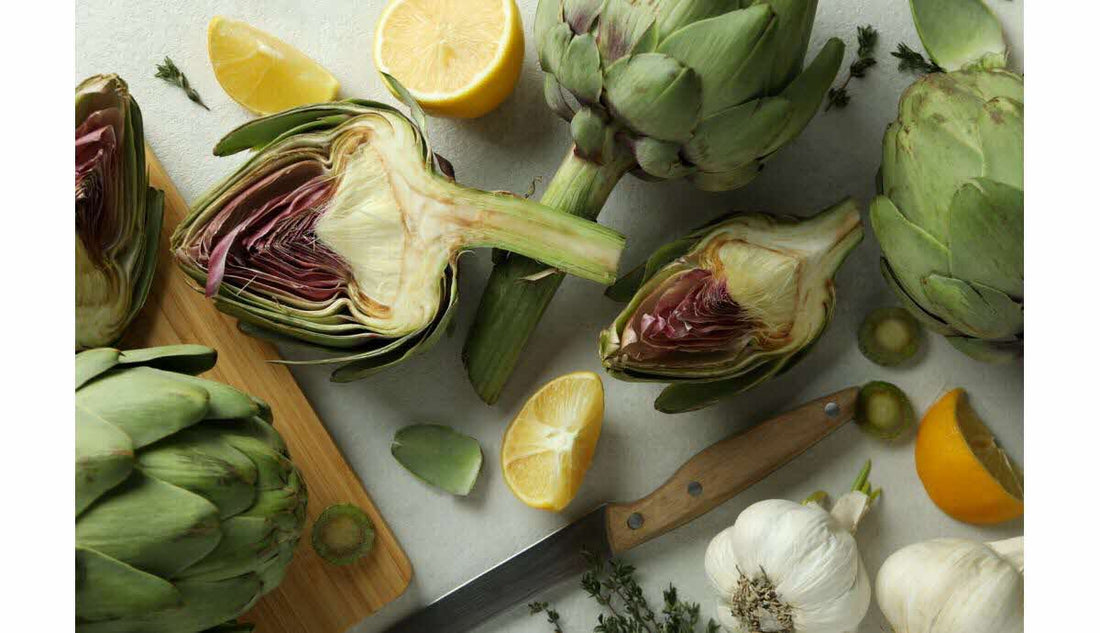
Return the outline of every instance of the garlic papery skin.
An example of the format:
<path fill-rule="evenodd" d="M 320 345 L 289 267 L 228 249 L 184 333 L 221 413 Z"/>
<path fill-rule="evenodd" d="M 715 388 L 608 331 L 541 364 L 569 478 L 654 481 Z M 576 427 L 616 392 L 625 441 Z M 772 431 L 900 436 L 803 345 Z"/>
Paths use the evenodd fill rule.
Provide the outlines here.
<path fill-rule="evenodd" d="M 705 557 L 706 572 L 712 585 L 719 594 L 717 618 L 725 629 L 734 633 L 853 633 L 866 614 L 871 601 L 871 586 L 853 534 L 877 493 L 871 493 L 866 480 L 868 466 L 863 471 L 853 490 L 839 499 L 830 514 L 815 500 L 802 504 L 785 500 L 768 500 L 755 503 L 744 510 L 732 526 L 719 533 L 709 544 Z"/>
<path fill-rule="evenodd" d="M 894 633 L 1023 633 L 1024 627 L 1023 536 L 988 544 L 956 538 L 941 538 L 910 545 L 894 553 L 885 561 L 876 578 L 876 592 L 878 605 Z"/>

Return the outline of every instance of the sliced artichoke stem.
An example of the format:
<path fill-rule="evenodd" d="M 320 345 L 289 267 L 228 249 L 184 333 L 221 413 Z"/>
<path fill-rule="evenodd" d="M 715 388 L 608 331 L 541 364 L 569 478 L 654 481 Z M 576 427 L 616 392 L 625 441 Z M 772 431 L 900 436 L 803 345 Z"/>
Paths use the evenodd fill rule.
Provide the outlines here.
<path fill-rule="evenodd" d="M 363 510 L 353 504 L 334 504 L 326 508 L 318 518 L 311 531 L 311 544 L 318 555 L 327 562 L 334 565 L 348 565 L 367 556 L 373 548 L 375 537 L 375 529 L 373 523 Z"/>
<path fill-rule="evenodd" d="M 863 386 L 860 390 L 857 402 L 855 421 L 864 431 L 883 439 L 892 440 L 900 437 L 914 426 L 916 418 L 914 410 L 909 399 L 901 389 L 891 383 L 880 381 L 873 381 Z"/>

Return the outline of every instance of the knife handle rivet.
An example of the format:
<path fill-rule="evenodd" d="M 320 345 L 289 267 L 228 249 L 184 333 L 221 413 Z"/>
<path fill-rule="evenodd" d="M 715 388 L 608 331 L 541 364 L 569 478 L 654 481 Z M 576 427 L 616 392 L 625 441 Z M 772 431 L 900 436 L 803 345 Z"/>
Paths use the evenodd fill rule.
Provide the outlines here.
<path fill-rule="evenodd" d="M 702 484 L 697 481 L 693 481 L 688 484 L 687 489 L 688 494 L 693 497 L 697 497 L 701 495 L 703 491 Z"/>
<path fill-rule="evenodd" d="M 824 410 L 827 416 L 833 418 L 837 417 L 840 413 L 840 409 L 839 405 L 835 402 L 828 402 L 825 406 Z"/>
<path fill-rule="evenodd" d="M 628 527 L 635 530 L 641 528 L 644 523 L 644 519 L 643 515 L 637 512 L 634 512 L 628 517 L 627 522 Z"/>

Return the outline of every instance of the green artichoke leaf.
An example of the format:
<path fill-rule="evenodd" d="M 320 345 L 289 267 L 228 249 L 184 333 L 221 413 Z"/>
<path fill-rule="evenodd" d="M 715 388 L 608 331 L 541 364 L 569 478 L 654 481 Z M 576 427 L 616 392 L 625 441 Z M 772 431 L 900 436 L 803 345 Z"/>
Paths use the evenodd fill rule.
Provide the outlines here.
<path fill-rule="evenodd" d="M 166 611 L 183 606 L 182 595 L 171 582 L 152 574 L 140 570 L 92 549 L 77 546 L 75 551 L 77 574 L 75 602 L 81 620 L 94 622 L 133 619 L 151 613 Z"/>
<path fill-rule="evenodd" d="M 950 274 L 950 255 L 947 248 L 919 226 L 907 220 L 887 196 L 878 196 L 871 202 L 870 217 L 872 227 L 893 273 L 906 293 L 921 306 L 928 304 L 924 291 L 922 280 L 933 273 Z"/>
<path fill-rule="evenodd" d="M 662 0 L 657 7 L 657 16 L 656 20 L 658 41 L 663 42 L 680 29 L 688 25 L 719 15 L 737 8 L 735 5 L 740 4 L 744 5 L 749 3 L 742 0 L 680 0 Z"/>
<path fill-rule="evenodd" d="M 76 546 L 94 550 L 139 569 L 163 577 L 171 577 L 202 559 L 214 549 L 221 538 L 217 507 L 198 495 L 135 471 L 124 483 L 114 489 L 113 493 L 102 497 L 82 514 L 76 525 Z"/>
<path fill-rule="evenodd" d="M 930 312 L 915 301 L 902 286 L 885 257 L 880 257 L 880 271 L 889 286 L 901 301 L 903 305 L 919 322 L 933 331 L 945 336 L 953 334 L 954 330 L 941 319 Z"/>
<path fill-rule="evenodd" d="M 193 385 L 206 391 L 209 397 L 206 418 L 216 420 L 231 420 L 241 418 L 247 418 L 260 414 L 260 408 L 251 396 L 229 385 L 184 374 L 175 373 L 154 369 L 149 371 L 157 372 L 166 378 L 170 377 L 182 383 Z"/>
<path fill-rule="evenodd" d="M 636 161 L 646 175 L 654 176 L 664 179 L 680 178 L 687 175 L 694 170 L 682 162 L 680 152 L 680 144 L 663 141 L 643 136 L 632 140 L 631 147 Z"/>
<path fill-rule="evenodd" d="M 221 529 L 223 536 L 217 547 L 207 556 L 195 564 L 180 572 L 176 577 L 204 581 L 216 581 L 229 579 L 256 572 L 269 558 L 277 555 L 279 546 L 275 538 L 276 526 L 272 521 L 264 517 L 250 516 L 237 516 L 222 522 Z"/>
<path fill-rule="evenodd" d="M 599 19 L 596 36 L 600 55 L 607 66 L 624 57 L 653 51 L 657 43 L 657 34 L 655 26 L 656 15 L 651 3 L 634 0 L 604 0 Z"/>
<path fill-rule="evenodd" d="M 987 101 L 978 120 L 978 133 L 981 143 L 984 160 L 983 175 L 987 178 L 1023 191 L 1024 169 L 1023 152 L 1024 138 L 1023 103 L 1004 97 L 998 97 Z"/>
<path fill-rule="evenodd" d="M 117 362 L 130 366 L 145 366 L 166 371 L 196 375 L 209 370 L 215 365 L 217 358 L 217 351 L 207 346 L 192 344 L 180 344 L 156 347 L 128 350 L 121 353 Z"/>
<path fill-rule="evenodd" d="M 535 43 L 539 52 L 540 64 L 545 72 L 552 72 L 543 61 L 542 56 L 544 49 L 551 45 L 547 40 L 551 31 L 556 29 L 563 21 L 563 11 L 562 0 L 540 0 L 537 6 L 533 31 Z"/>
<path fill-rule="evenodd" d="M 227 156 L 246 150 L 260 150 L 291 130 L 322 121 L 324 122 L 323 129 L 337 126 L 355 113 L 355 102 L 334 102 L 320 106 L 301 106 L 274 115 L 251 120 L 239 126 L 225 135 L 215 146 L 213 152 L 214 156 Z"/>
<path fill-rule="evenodd" d="M 462 496 L 468 495 L 476 482 L 482 463 L 482 453 L 478 441 L 447 426 L 431 424 L 419 424 L 401 428 L 394 436 L 391 446 L 391 454 L 408 471 L 421 480 L 452 494 Z"/>
<path fill-rule="evenodd" d="M 139 467 L 144 474 L 192 492 L 210 501 L 218 508 L 219 516 L 224 519 L 239 514 L 249 508 L 256 498 L 257 468 L 247 456 L 226 442 L 220 432 L 205 425 L 199 425 L 182 431 L 159 442 L 141 452 L 138 458 Z"/>
<path fill-rule="evenodd" d="M 695 71 L 702 83 L 702 107 L 699 116 L 706 117 L 714 113 L 766 93 L 772 67 L 776 28 L 775 15 L 768 4 L 760 3 L 743 10 L 732 11 L 687 25 L 673 33 L 657 47 L 657 52 L 667 55 Z"/>
<path fill-rule="evenodd" d="M 766 154 L 766 149 L 784 129 L 793 113 L 792 103 L 780 96 L 752 101 L 723 110 L 704 118 L 697 128 L 693 137 L 684 147 L 685 157 L 705 172 L 722 172 L 732 170 L 751 162 L 758 156 Z"/>
<path fill-rule="evenodd" d="M 709 407 L 732 395 L 746 391 L 774 377 L 782 367 L 782 363 L 773 361 L 760 364 L 743 374 L 728 379 L 699 382 L 683 382 L 671 384 L 664 388 L 655 401 L 654 408 L 662 413 L 675 414 L 690 412 Z"/>
<path fill-rule="evenodd" d="M 575 95 L 581 102 L 591 104 L 598 103 L 603 89 L 600 57 L 594 36 L 584 33 L 571 39 L 565 49 L 556 75 L 561 85 Z"/>
<path fill-rule="evenodd" d="M 605 87 L 607 102 L 614 112 L 633 130 L 641 134 L 665 141 L 687 141 L 698 120 L 701 103 L 702 86 L 700 77 L 692 70 L 668 55 L 657 53 L 645 53 L 619 60 L 606 69 Z"/>
<path fill-rule="evenodd" d="M 983 0 L 910 0 L 913 19 L 922 43 L 932 59 L 942 68 L 951 71 L 974 65 L 990 68 L 1003 67 L 1007 61 L 1007 46 L 999 20 Z"/>
<path fill-rule="evenodd" d="M 583 156 L 590 159 L 599 159 L 605 147 L 609 141 L 608 132 L 608 127 L 600 115 L 595 112 L 591 107 L 584 106 L 575 114 L 570 122 L 571 134 L 578 152 Z"/>
<path fill-rule="evenodd" d="M 261 580 L 253 574 L 215 582 L 183 580 L 174 583 L 182 597 L 183 607 L 159 612 L 148 613 L 143 616 L 130 619 L 85 623 L 77 627 L 77 633 L 188 633 L 206 630 L 232 619 L 250 608 L 262 592 Z"/>
<path fill-rule="evenodd" d="M 775 49 L 774 56 L 771 86 L 784 86 L 795 80 L 802 70 L 803 61 L 807 51 L 818 4 L 817 0 L 766 0 L 777 17 L 777 40 L 783 44 Z"/>
<path fill-rule="evenodd" d="M 830 38 L 825 44 L 811 63 L 789 83 L 780 95 L 792 104 L 792 114 L 786 125 L 770 146 L 766 148 L 765 154 L 769 155 L 791 141 L 801 133 L 817 113 L 825 96 L 835 79 L 844 57 L 845 46 L 839 38 Z"/>
<path fill-rule="evenodd" d="M 1023 340 L 992 341 L 977 339 L 961 336 L 950 336 L 946 339 L 958 350 L 980 362 L 993 363 L 1005 363 L 1017 360 L 1023 356 Z"/>
<path fill-rule="evenodd" d="M 111 348 L 96 348 L 77 353 L 75 360 L 75 385 L 78 390 L 87 383 L 106 372 L 118 364 L 121 352 L 117 349 Z"/>
<path fill-rule="evenodd" d="M 90 505 L 105 493 L 128 478 L 133 469 L 134 461 L 133 445 L 128 435 L 99 416 L 77 406 L 76 411 L 75 511 L 77 518 Z"/>
<path fill-rule="evenodd" d="M 248 435 L 227 432 L 222 434 L 225 442 L 245 455 L 254 464 L 256 471 L 256 476 L 254 488 L 257 491 L 276 490 L 284 488 L 287 484 L 289 476 L 295 471 L 293 464 L 288 458 L 276 451 L 263 439 Z"/>
<path fill-rule="evenodd" d="M 176 375 L 145 367 L 137 367 L 127 371 L 110 373 L 84 386 L 76 395 L 77 406 L 110 422 L 129 436 L 135 448 L 142 448 L 203 420 L 209 407 L 210 393 L 199 385 L 185 383 Z M 120 393 L 126 394 L 126 398 L 119 398 Z"/>
<path fill-rule="evenodd" d="M 552 4 L 556 2 L 561 4 L 560 16 L 553 16 L 564 20 L 574 33 L 586 33 L 590 31 L 596 20 L 600 16 L 600 12 L 606 0 L 548 0 L 538 4 Z"/>
<path fill-rule="evenodd" d="M 567 24 L 557 23 L 542 37 L 539 49 L 540 65 L 545 72 L 556 74 L 564 71 L 563 62 L 566 52 L 573 38 L 573 33 Z"/>
<path fill-rule="evenodd" d="M 569 103 L 561 85 L 555 77 L 555 76 L 549 73 L 544 73 L 544 97 L 550 109 L 560 117 L 566 120 L 571 120 L 575 112 L 573 107 Z"/>
<path fill-rule="evenodd" d="M 923 290 L 938 314 L 943 314 L 947 322 L 956 329 L 970 336 L 985 339 L 998 339 L 1018 335 L 1023 329 L 1023 306 L 996 289 L 974 282 L 968 283 L 960 279 L 934 274 L 925 278 Z"/>
<path fill-rule="evenodd" d="M 641 265 L 634 269 L 611 286 L 605 294 L 613 300 L 621 302 L 629 301 L 643 284 L 648 282 L 657 272 L 688 252 L 698 243 L 699 237 L 693 234 L 684 238 L 671 242 L 660 247 Z"/>
<path fill-rule="evenodd" d="M 952 276 L 991 287 L 1011 297 L 1022 298 L 1024 293 L 1024 198 L 1022 189 L 983 178 L 979 178 L 960 187 L 952 202 L 949 241 L 950 269 Z"/>
<path fill-rule="evenodd" d="M 765 163 L 765 159 L 757 159 L 743 165 L 721 172 L 707 172 L 699 170 L 691 172 L 688 178 L 691 183 L 699 189 L 703 191 L 720 192 L 734 190 L 746 185 L 757 177 Z"/>

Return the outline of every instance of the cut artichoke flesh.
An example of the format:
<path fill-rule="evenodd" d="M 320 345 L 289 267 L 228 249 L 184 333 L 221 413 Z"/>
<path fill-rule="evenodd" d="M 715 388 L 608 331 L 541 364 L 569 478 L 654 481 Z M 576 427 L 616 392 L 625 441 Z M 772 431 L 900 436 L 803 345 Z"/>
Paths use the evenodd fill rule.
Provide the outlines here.
<path fill-rule="evenodd" d="M 365 557 L 372 551 L 376 538 L 376 531 L 373 523 L 362 509 L 352 504 L 334 504 L 325 508 L 313 526 L 311 532 L 311 544 L 316 553 L 328 563 L 340 566 L 351 564 Z"/>
<path fill-rule="evenodd" d="M 76 349 L 80 350 L 115 343 L 143 305 L 150 287 L 157 258 L 157 246 L 162 220 L 163 194 L 147 185 L 142 118 L 137 104 L 129 93 L 126 83 L 116 75 L 95 75 L 82 82 L 76 89 L 75 172 Z"/>
<path fill-rule="evenodd" d="M 658 251 L 643 268 L 644 274 L 623 277 L 637 287 L 627 307 L 601 336 L 600 354 L 609 373 L 623 379 L 672 383 L 658 408 L 669 412 L 687 410 L 756 385 L 791 367 L 819 337 L 830 320 L 835 298 L 834 276 L 841 263 L 863 237 L 857 204 L 849 199 L 809 219 L 781 218 L 760 214 L 730 216 Z M 700 384 L 700 389 L 676 389 L 677 385 Z M 625 288 L 613 288 L 620 296 Z"/>
<path fill-rule="evenodd" d="M 363 361 L 352 374 L 401 359 L 430 340 L 455 301 L 455 264 L 459 253 L 472 247 L 496 247 L 534 257 L 552 268 L 604 283 L 612 282 L 624 241 L 616 232 L 506 193 L 490 193 L 459 186 L 434 167 L 433 156 L 417 126 L 395 110 L 372 102 L 350 101 L 301 108 L 246 124 L 226 137 L 217 149 L 224 152 L 256 147 L 260 151 L 236 173 L 200 201 L 172 239 L 177 259 L 224 311 L 265 330 L 318 345 L 348 350 L 338 361 Z"/>

